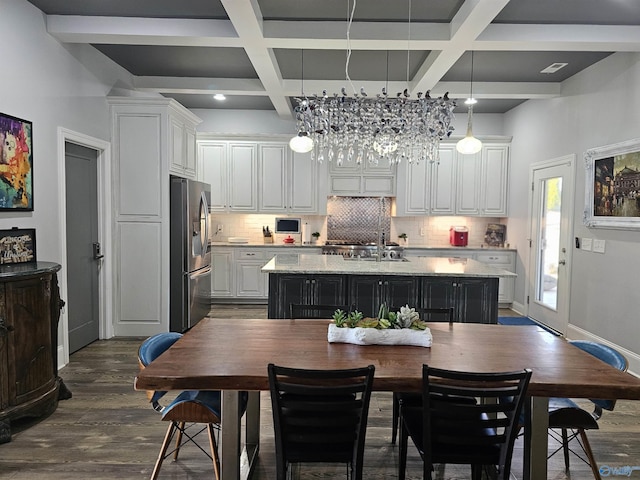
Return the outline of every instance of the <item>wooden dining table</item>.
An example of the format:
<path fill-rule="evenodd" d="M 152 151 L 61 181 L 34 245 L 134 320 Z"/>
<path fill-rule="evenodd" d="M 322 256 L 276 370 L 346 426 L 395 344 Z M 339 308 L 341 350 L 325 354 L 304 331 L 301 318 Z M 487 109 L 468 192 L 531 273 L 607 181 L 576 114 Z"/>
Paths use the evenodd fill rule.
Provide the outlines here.
<path fill-rule="evenodd" d="M 548 397 L 640 399 L 640 379 L 612 367 L 537 326 L 510 326 L 468 323 L 429 323 L 433 339 L 432 347 L 364 345 L 327 342 L 328 320 L 236 319 L 216 319 L 204 318 L 168 350 L 137 375 L 134 388 L 141 390 L 221 390 L 223 400 L 220 450 L 222 480 L 236 480 L 249 475 L 259 450 L 259 391 L 269 391 L 267 368 L 268 363 L 300 368 L 323 369 L 339 369 L 375 365 L 373 391 L 420 391 L 423 364 L 445 369 L 474 372 L 499 372 L 530 368 L 533 372 L 528 390 L 530 398 L 526 405 L 524 476 L 532 480 L 547 479 L 547 461 Z M 250 391 L 245 421 L 244 449 L 240 441 L 242 436 L 238 397 L 238 391 Z"/>

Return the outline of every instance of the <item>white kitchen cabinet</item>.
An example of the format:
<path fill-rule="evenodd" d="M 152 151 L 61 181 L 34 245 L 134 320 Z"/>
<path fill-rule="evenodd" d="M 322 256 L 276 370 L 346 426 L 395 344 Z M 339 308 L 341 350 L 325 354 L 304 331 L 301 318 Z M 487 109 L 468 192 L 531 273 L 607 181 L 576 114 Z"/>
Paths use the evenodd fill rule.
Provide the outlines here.
<path fill-rule="evenodd" d="M 349 162 L 345 161 L 342 165 L 338 166 L 335 161 L 330 163 L 329 172 L 329 195 L 346 196 L 394 196 L 396 193 L 396 165 L 389 165 L 388 159 L 381 159 L 377 165 L 364 161 L 359 165 L 354 162 Z"/>
<path fill-rule="evenodd" d="M 509 145 L 504 143 L 485 143 L 480 153 L 472 155 L 459 154 L 453 144 L 441 145 L 439 152 L 440 158 L 439 163 L 422 162 L 418 164 L 401 164 L 398 170 L 398 186 L 396 200 L 396 216 L 433 215 L 453 215 L 502 217 L 507 216 Z"/>
<path fill-rule="evenodd" d="M 506 217 L 508 214 L 508 203 L 509 153 L 510 149 L 509 145 L 503 144 L 485 144 L 482 151 L 482 175 L 480 199 L 480 215 L 492 217 Z"/>
<path fill-rule="evenodd" d="M 195 127 L 201 120 L 173 99 L 162 98 L 107 97 L 110 108 L 113 151 L 114 257 L 112 261 L 114 282 L 113 291 L 114 333 L 118 336 L 148 336 L 169 330 L 169 312 L 166 294 L 169 290 L 169 258 L 170 254 L 169 225 L 169 174 L 174 173 L 180 176 L 194 178 L 196 173 L 193 152 L 190 146 L 195 134 Z"/>
<path fill-rule="evenodd" d="M 458 154 L 458 165 L 456 215 L 477 216 L 502 217 L 507 216 L 509 145 L 485 143 L 479 153 L 472 155 L 466 155 Z"/>
<path fill-rule="evenodd" d="M 512 251 L 497 252 L 493 251 L 488 251 L 477 253 L 476 252 L 475 259 L 486 264 L 515 273 L 516 252 Z M 498 300 L 499 304 L 508 304 L 513 303 L 514 298 L 515 278 L 510 277 L 508 278 L 500 278 L 499 283 Z"/>
<path fill-rule="evenodd" d="M 196 133 L 194 121 L 183 115 L 173 114 L 169 114 L 169 126 L 170 130 L 169 139 L 169 167 L 170 173 L 183 177 L 192 179 L 196 179 Z"/>
<path fill-rule="evenodd" d="M 234 142 L 203 140 L 197 142 L 200 180 L 211 185 L 211 197 L 210 212 L 258 212 L 258 170 L 257 157 L 258 145 L 253 142 Z"/>
<path fill-rule="evenodd" d="M 235 297 L 235 284 L 234 282 L 235 274 L 233 266 L 234 265 L 233 248 L 212 248 L 211 253 L 212 270 L 211 289 L 211 296 L 214 298 L 230 298 Z"/>
<path fill-rule="evenodd" d="M 454 146 L 442 146 L 439 152 L 440 162 L 422 161 L 418 163 L 414 162 L 402 162 L 398 169 L 398 186 L 396 200 L 396 216 L 432 215 L 454 215 L 455 209 L 456 152 Z"/>
<path fill-rule="evenodd" d="M 259 148 L 259 212 L 288 213 L 300 213 L 315 214 L 319 213 L 319 193 L 320 183 L 318 179 L 319 164 L 311 158 L 310 153 L 303 154 L 291 151 L 287 143 L 260 143 Z"/>
<path fill-rule="evenodd" d="M 267 285 L 268 277 L 260 269 L 267 263 L 265 249 L 257 249 L 253 250 L 244 248 L 236 248 L 234 254 L 234 259 L 236 274 L 236 298 L 248 297 L 253 298 L 267 298 Z"/>

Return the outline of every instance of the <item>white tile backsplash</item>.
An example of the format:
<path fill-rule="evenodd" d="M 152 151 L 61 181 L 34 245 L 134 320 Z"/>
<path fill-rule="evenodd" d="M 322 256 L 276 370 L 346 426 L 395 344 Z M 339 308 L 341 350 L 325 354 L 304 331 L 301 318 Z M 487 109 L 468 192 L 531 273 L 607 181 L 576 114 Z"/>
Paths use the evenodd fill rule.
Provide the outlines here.
<path fill-rule="evenodd" d="M 449 230 L 451 226 L 466 226 L 469 230 L 469 238 L 468 247 L 480 247 L 484 242 L 484 237 L 488 223 L 504 223 L 501 218 L 483 217 L 470 217 L 452 216 L 448 217 L 432 216 L 417 216 L 413 217 L 391 217 L 391 235 L 389 240 L 402 243 L 398 237 L 399 233 L 406 233 L 408 238 L 408 246 L 449 247 Z M 211 230 L 211 241 L 225 241 L 231 236 L 248 238 L 250 242 L 259 243 L 263 241 L 262 226 L 268 226 L 273 233 L 275 217 L 288 216 L 285 215 L 244 214 L 210 214 Z M 303 225 L 306 221 L 312 233 L 318 231 L 321 235 L 317 243 L 321 246 L 327 239 L 327 217 L 315 215 L 288 215 L 297 218 L 301 218 Z M 217 224 L 223 225 L 223 232 L 215 235 Z M 284 236 L 277 235 L 273 238 L 276 243 L 281 243 Z M 424 228 L 424 236 L 419 235 Z"/>

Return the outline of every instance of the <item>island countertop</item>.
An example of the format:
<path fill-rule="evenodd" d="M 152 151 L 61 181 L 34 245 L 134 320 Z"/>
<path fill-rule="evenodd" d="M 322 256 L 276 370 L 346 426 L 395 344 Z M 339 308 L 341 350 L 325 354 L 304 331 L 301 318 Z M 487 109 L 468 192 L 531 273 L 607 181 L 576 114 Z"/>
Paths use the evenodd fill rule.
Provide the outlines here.
<path fill-rule="evenodd" d="M 266 273 L 334 274 L 379 275 L 427 276 L 499 278 L 504 277 L 516 277 L 516 274 L 505 270 L 493 267 L 472 259 L 436 257 L 430 258 L 411 258 L 407 261 L 383 261 L 379 262 L 368 260 L 348 260 L 339 255 L 318 255 L 283 253 L 273 257 L 261 270 Z"/>

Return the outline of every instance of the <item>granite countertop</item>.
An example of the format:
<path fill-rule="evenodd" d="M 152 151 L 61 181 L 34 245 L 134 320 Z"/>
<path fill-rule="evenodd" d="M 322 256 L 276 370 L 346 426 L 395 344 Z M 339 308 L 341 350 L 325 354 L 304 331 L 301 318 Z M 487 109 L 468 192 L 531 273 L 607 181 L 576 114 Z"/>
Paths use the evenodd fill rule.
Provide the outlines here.
<path fill-rule="evenodd" d="M 412 258 L 408 261 L 386 261 L 346 260 L 338 255 L 326 255 L 288 254 L 278 254 L 263 267 L 262 271 L 268 273 L 330 274 L 386 275 L 419 276 L 476 277 L 492 278 L 509 277 L 517 277 L 515 273 L 487 265 L 481 262 L 470 259 L 438 257 L 428 258 Z"/>

